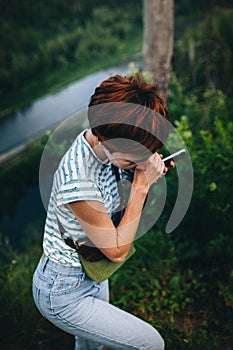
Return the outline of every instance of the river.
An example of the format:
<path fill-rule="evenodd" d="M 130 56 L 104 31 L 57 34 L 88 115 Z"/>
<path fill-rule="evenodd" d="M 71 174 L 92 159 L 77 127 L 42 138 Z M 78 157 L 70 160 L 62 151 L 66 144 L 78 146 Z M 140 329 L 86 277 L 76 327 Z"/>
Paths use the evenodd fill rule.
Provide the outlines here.
<path fill-rule="evenodd" d="M 37 100 L 29 106 L 16 112 L 4 120 L 0 120 L 0 155 L 8 152 L 14 148 L 31 139 L 40 133 L 60 123 L 67 117 L 87 107 L 90 97 L 94 91 L 95 87 L 103 80 L 107 78 L 111 74 L 125 74 L 129 68 L 127 63 L 97 72 L 75 82 L 55 93 L 43 97 Z"/>

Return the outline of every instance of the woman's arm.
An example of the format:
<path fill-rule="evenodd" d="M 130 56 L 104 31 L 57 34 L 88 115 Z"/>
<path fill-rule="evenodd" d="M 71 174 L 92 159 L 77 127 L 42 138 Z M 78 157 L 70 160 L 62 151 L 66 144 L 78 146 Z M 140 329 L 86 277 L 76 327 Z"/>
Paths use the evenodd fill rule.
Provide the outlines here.
<path fill-rule="evenodd" d="M 106 211 L 103 203 L 96 201 L 78 201 L 68 204 L 78 219 L 83 229 L 87 234 L 90 240 L 111 260 L 116 262 L 120 262 L 124 261 L 130 249 L 138 228 L 143 207 L 150 186 L 158 180 L 164 173 L 164 164 L 157 153 L 147 160 L 145 172 L 138 165 L 135 170 L 129 200 L 123 216 L 117 228 L 115 228 L 110 217 Z"/>

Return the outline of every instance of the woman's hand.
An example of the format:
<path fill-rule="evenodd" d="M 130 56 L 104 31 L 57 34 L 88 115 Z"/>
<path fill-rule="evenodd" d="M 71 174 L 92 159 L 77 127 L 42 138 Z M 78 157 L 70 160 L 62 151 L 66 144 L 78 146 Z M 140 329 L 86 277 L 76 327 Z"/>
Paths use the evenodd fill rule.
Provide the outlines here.
<path fill-rule="evenodd" d="M 164 175 L 165 175 L 168 170 L 169 169 L 165 166 L 160 154 L 156 153 L 149 157 L 147 161 L 137 165 L 135 169 L 133 184 L 136 188 L 148 191 L 151 185 L 155 183 Z"/>
<path fill-rule="evenodd" d="M 130 249 L 138 228 L 139 223 L 144 203 L 149 189 L 152 184 L 157 182 L 159 178 L 166 174 L 167 169 L 159 154 L 155 153 L 146 161 L 136 166 L 129 200 L 123 216 L 117 228 L 115 228 L 105 208 L 103 203 L 96 201 L 79 201 L 68 204 L 74 213 L 83 229 L 87 234 L 90 240 L 111 260 L 117 262 L 124 261 Z"/>

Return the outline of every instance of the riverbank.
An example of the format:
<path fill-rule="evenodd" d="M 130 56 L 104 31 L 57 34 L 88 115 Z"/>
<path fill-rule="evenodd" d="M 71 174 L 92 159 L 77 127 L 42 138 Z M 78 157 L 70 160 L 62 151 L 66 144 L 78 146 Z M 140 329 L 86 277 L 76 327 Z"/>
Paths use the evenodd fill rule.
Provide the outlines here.
<path fill-rule="evenodd" d="M 113 74 L 126 74 L 131 71 L 130 61 L 125 61 L 117 66 L 112 66 L 104 70 L 100 70 L 77 81 L 76 81 L 55 93 L 44 96 L 36 101 L 26 108 L 20 110 L 1 122 L 0 135 L 0 153 L 9 153 L 10 156 L 15 153 L 10 152 L 13 148 L 17 148 L 21 145 L 34 138 L 39 134 L 49 129 L 53 128 L 68 117 L 87 108 L 89 100 L 95 89 L 100 83 L 102 81 Z M 140 66 L 141 56 L 139 53 L 138 55 L 131 57 Z M 6 159 L 6 154 L 1 158 Z"/>
<path fill-rule="evenodd" d="M 32 146 L 32 145 L 43 137 L 44 133 L 39 133 L 38 135 L 31 139 L 19 145 L 14 147 L 8 151 L 4 152 L 0 154 L 0 166 L 15 158 L 21 154 L 25 152 L 27 152 L 28 148 Z"/>
<path fill-rule="evenodd" d="M 25 108 L 38 99 L 49 94 L 53 94 L 58 92 L 74 82 L 98 71 L 106 69 L 112 66 L 116 65 L 120 62 L 125 63 L 138 60 L 141 55 L 141 43 L 137 42 L 131 44 L 131 48 L 129 47 L 128 53 L 120 56 L 109 57 L 102 61 L 92 62 L 94 64 L 75 68 L 77 69 L 64 70 L 52 72 L 45 76 L 39 77 L 37 81 L 30 81 L 16 91 L 4 96 L 4 100 L 1 102 L 0 117 L 0 121 L 4 120 L 17 111 Z"/>

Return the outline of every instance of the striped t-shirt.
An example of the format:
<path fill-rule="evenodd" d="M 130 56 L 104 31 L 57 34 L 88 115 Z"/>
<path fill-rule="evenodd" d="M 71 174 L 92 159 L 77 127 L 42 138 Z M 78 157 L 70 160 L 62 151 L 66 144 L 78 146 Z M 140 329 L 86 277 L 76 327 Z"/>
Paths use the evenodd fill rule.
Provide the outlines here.
<path fill-rule="evenodd" d="M 45 226 L 43 244 L 44 253 L 53 261 L 66 266 L 80 266 L 80 264 L 77 252 L 65 243 L 64 238 L 70 237 L 74 242 L 84 240 L 88 237 L 80 225 L 77 219 L 67 204 L 79 200 L 94 200 L 101 201 L 110 215 L 119 206 L 119 197 L 115 175 L 110 162 L 106 164 L 99 159 L 87 141 L 84 136 L 86 130 L 84 130 L 76 139 L 71 146 L 62 159 L 56 172 L 55 173 L 50 198 Z M 132 175 L 128 172 L 119 169 L 121 178 L 129 180 Z M 61 226 L 64 228 L 65 234 L 60 231 Z"/>

